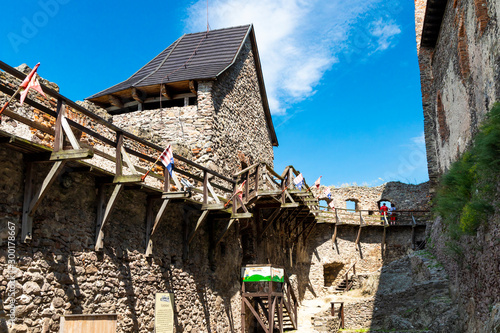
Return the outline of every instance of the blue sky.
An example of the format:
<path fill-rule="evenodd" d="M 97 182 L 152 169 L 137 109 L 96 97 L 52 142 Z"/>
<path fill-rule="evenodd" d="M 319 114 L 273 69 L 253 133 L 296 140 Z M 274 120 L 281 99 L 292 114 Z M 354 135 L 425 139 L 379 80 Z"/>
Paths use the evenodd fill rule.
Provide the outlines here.
<path fill-rule="evenodd" d="M 348 182 L 373 186 L 392 180 L 416 183 L 428 180 L 423 133 L 423 119 L 414 25 L 414 2 L 403 0 L 386 1 L 376 0 L 323 0 L 208 0 L 210 29 L 254 23 L 255 31 L 274 123 L 280 146 L 275 149 L 275 169 L 279 171 L 291 164 L 301 171 L 309 184 L 322 174 L 322 184 L 339 186 Z M 58 84 L 63 94 L 74 100 L 81 100 L 127 78 L 184 33 L 205 31 L 207 22 L 206 1 L 133 1 L 19 0 L 1 4 L 4 14 L 0 32 L 0 59 L 13 66 L 25 63 L 32 66 L 40 61 L 39 75 Z"/>

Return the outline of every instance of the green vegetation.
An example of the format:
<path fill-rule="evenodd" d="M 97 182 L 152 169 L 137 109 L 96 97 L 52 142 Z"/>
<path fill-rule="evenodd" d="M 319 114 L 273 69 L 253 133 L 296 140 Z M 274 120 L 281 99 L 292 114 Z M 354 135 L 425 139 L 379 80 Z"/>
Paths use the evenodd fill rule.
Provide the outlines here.
<path fill-rule="evenodd" d="M 487 116 L 473 142 L 471 149 L 452 165 L 447 174 L 443 176 L 438 192 L 434 201 L 434 211 L 441 216 L 448 229 L 451 241 L 447 243 L 449 251 L 459 257 L 463 256 L 462 250 L 456 242 L 463 235 L 471 235 L 475 234 L 480 225 L 487 222 L 488 218 L 494 213 L 494 200 L 500 178 L 500 103 L 496 103 Z"/>

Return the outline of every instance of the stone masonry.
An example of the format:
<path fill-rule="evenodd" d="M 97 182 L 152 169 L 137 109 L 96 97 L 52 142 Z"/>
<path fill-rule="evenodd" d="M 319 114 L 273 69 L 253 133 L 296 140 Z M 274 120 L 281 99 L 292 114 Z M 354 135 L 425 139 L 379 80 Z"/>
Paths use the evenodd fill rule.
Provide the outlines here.
<path fill-rule="evenodd" d="M 500 34 L 500 5 L 498 1 L 488 0 L 462 0 L 448 1 L 435 47 L 421 46 L 422 31 L 427 0 L 415 0 L 416 36 L 420 70 L 424 116 L 424 125 L 429 175 L 432 183 L 466 150 L 485 115 L 500 97 L 500 46 L 498 42 Z"/>
<path fill-rule="evenodd" d="M 264 115 L 256 72 L 255 61 L 250 40 L 247 39 L 234 65 L 223 73 L 217 81 L 198 81 L 197 105 L 190 106 L 140 111 L 113 116 L 113 123 L 130 132 L 145 138 L 154 143 L 164 146 L 170 143 L 174 145 L 174 150 L 222 174 L 230 175 L 242 169 L 242 163 L 249 165 L 261 161 L 273 165 L 273 148 L 269 131 Z M 188 149 L 175 149 L 183 147 Z"/>

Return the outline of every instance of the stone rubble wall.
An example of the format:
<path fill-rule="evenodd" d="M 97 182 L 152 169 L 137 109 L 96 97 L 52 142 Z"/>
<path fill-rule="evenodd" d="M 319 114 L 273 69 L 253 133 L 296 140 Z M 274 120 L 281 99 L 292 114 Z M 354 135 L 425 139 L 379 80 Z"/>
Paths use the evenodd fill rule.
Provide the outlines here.
<path fill-rule="evenodd" d="M 464 235 L 457 244 L 450 238 L 447 227 L 439 218 L 434 222 L 433 227 L 429 232 L 429 248 L 443 264 L 450 277 L 452 294 L 454 302 L 459 305 L 460 321 L 456 323 L 464 332 L 477 333 L 497 332 L 491 327 L 496 327 L 497 331 L 500 330 L 500 313 L 496 309 L 500 309 L 500 282 L 499 278 L 500 274 L 500 216 L 496 214 L 480 227 L 476 235 Z"/>
<path fill-rule="evenodd" d="M 388 228 L 386 236 L 387 249 L 383 256 L 382 249 L 383 227 L 362 227 L 359 246 L 355 244 L 359 228 L 358 226 L 344 225 L 337 227 L 337 235 L 336 244 L 331 243 L 334 230 L 334 226 L 330 224 L 318 224 L 309 237 L 306 245 L 297 249 L 297 269 L 305 278 L 299 282 L 299 298 L 311 299 L 333 291 L 344 277 L 345 272 L 352 264 L 356 262 L 356 273 L 367 273 L 376 271 L 388 263 L 412 252 L 411 233 L 411 228 L 397 227 Z M 336 277 L 332 287 L 325 287 L 324 278 L 324 266 L 332 263 L 341 263 L 343 267 Z M 416 241 L 425 241 L 425 226 L 418 226 L 416 230 Z"/>
<path fill-rule="evenodd" d="M 154 298 L 156 292 L 173 291 L 175 296 L 177 332 L 204 332 L 209 327 L 216 332 L 238 332 L 240 325 L 239 270 L 241 251 L 234 229 L 227 234 L 226 251 L 224 255 L 210 248 L 210 232 L 207 225 L 203 226 L 191 244 L 187 255 L 183 246 L 186 229 L 183 222 L 182 205 L 170 204 L 154 238 L 154 249 L 152 258 L 145 257 L 145 218 L 147 203 L 146 193 L 135 190 L 126 190 L 120 194 L 117 205 L 104 229 L 104 249 L 102 253 L 93 251 L 95 232 L 96 208 L 96 181 L 91 174 L 71 173 L 72 185 L 66 189 L 56 180 L 34 216 L 32 242 L 28 245 L 17 242 L 15 246 L 17 266 L 15 270 L 17 297 L 16 315 L 18 319 L 15 332 L 58 332 L 60 317 L 64 314 L 93 313 L 118 313 L 118 332 L 151 332 L 154 324 Z M 6 222 L 14 222 L 19 233 L 22 211 L 24 171 L 22 154 L 0 147 L 0 166 L 2 180 L 1 233 L 5 234 Z M 0 331 L 6 330 L 6 316 L 10 310 L 10 303 L 6 291 L 8 281 L 7 262 L 7 245 L 4 238 L 0 251 Z M 36 173 L 37 187 L 48 171 L 48 165 L 40 165 Z M 189 230 L 194 227 L 199 213 L 189 214 Z M 153 207 L 156 212 L 160 206 L 158 201 Z M 111 185 L 107 190 L 106 197 L 111 194 Z"/>
<path fill-rule="evenodd" d="M 215 163 L 224 174 L 231 173 L 241 170 L 242 162 L 249 166 L 257 162 L 264 162 L 273 167 L 274 156 L 271 138 L 265 117 L 257 75 L 254 56 L 249 37 L 244 44 L 235 64 L 220 76 L 214 83 L 212 92 L 213 104 L 215 110 L 214 119 L 214 150 L 216 157 Z"/>
<path fill-rule="evenodd" d="M 332 199 L 336 208 L 346 208 L 346 200 L 357 201 L 357 209 L 362 210 L 372 210 L 376 212 L 379 210 L 378 203 L 383 200 L 395 204 L 398 210 L 429 210 L 429 186 L 428 182 L 416 185 L 402 183 L 400 182 L 388 182 L 382 185 L 374 187 L 359 186 L 339 187 L 341 188 L 330 187 Z M 315 195 L 319 196 L 320 200 L 330 201 L 324 194 L 326 187 L 322 185 L 318 191 L 314 191 Z"/>
<path fill-rule="evenodd" d="M 428 161 L 429 176 L 432 182 L 450 167 L 467 148 L 478 129 L 478 125 L 495 102 L 500 99 L 500 46 L 498 42 L 500 34 L 500 5 L 498 1 L 490 0 L 464 0 L 448 1 L 442 23 L 436 48 L 421 47 L 420 43 L 426 4 L 426 0 L 419 0 L 415 2 L 415 13 L 416 31 L 422 91 L 422 101 L 424 113 L 424 127 Z"/>

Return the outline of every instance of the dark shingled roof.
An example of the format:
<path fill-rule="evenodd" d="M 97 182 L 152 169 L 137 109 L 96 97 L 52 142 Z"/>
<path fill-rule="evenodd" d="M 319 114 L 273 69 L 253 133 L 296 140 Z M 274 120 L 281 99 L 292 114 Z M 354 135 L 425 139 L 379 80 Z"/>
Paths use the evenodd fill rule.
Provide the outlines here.
<path fill-rule="evenodd" d="M 91 96 L 85 99 L 98 103 L 102 102 L 103 96 L 124 92 L 132 88 L 149 87 L 164 84 L 171 84 L 177 82 L 192 80 L 214 80 L 234 63 L 246 39 L 250 39 L 252 47 L 261 97 L 266 120 L 273 145 L 278 146 L 277 137 L 274 128 L 268 103 L 253 25 L 248 25 L 188 34 L 182 36 L 134 74 L 128 79 L 111 87 Z"/>
<path fill-rule="evenodd" d="M 197 33 L 185 34 L 167 48 L 128 79 L 120 83 L 87 98 L 92 99 L 134 87 L 141 87 L 164 83 L 169 83 L 187 80 L 208 79 L 214 79 L 234 62 L 245 39 L 252 29 L 252 25 L 242 26 Z"/>

